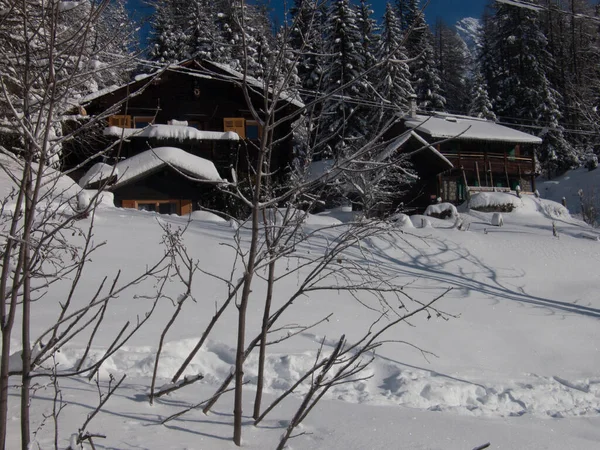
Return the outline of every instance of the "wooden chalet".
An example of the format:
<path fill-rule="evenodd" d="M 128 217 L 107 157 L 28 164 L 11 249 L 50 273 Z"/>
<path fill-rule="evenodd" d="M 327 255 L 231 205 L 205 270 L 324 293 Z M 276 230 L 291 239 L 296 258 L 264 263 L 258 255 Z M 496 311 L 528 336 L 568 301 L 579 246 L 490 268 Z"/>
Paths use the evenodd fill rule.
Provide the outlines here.
<path fill-rule="evenodd" d="M 442 157 L 450 163 L 451 167 L 444 168 L 439 163 L 441 158 L 430 151 L 423 153 L 414 163 L 421 180 L 418 184 L 418 198 L 416 204 L 421 207 L 434 202 L 439 198 L 446 202 L 461 203 L 467 199 L 467 190 L 514 190 L 518 185 L 523 192 L 535 192 L 536 161 L 534 148 L 542 142 L 540 138 L 498 124 L 494 122 L 478 118 L 437 113 L 426 115 L 413 113 L 392 129 L 390 134 L 402 136 L 408 129 L 419 136 L 429 145 L 433 146 Z"/>
<path fill-rule="evenodd" d="M 78 148 L 71 148 L 67 169 L 81 163 L 82 159 L 120 141 L 111 151 L 91 160 L 84 169 L 73 173 L 73 178 L 87 182 L 84 187 L 96 187 L 99 182 L 108 182 L 107 189 L 115 193 L 115 205 L 167 212 L 186 213 L 200 201 L 204 206 L 219 208 L 223 206 L 209 200 L 214 193 L 212 186 L 218 181 L 213 174 L 201 183 L 196 183 L 182 175 L 197 175 L 194 171 L 178 170 L 177 164 L 160 164 L 148 154 L 143 158 L 134 158 L 152 149 L 179 149 L 184 153 L 168 152 L 169 157 L 175 155 L 196 157 L 190 164 L 194 167 L 204 166 L 206 160 L 213 166 L 221 181 L 231 177 L 231 169 L 235 168 L 240 179 L 244 179 L 257 159 L 256 148 L 262 137 L 261 127 L 253 118 L 241 87 L 244 76 L 224 65 L 201 60 L 190 60 L 153 74 L 140 76 L 127 85 L 103 91 L 87 97 L 80 102 L 89 116 L 105 115 L 109 111 L 104 127 L 95 138 L 97 149 L 87 141 Z M 279 142 L 271 157 L 272 169 L 279 174 L 284 173 L 292 158 L 291 123 L 285 121 L 276 131 L 273 139 Z M 249 77 L 250 100 L 255 110 L 262 111 L 265 103 L 263 83 Z M 129 173 L 136 171 L 135 164 L 142 164 L 149 170 L 140 170 L 136 177 L 128 177 L 127 183 L 121 183 L 117 173 L 112 180 L 100 175 L 108 173 L 126 160 Z M 302 103 L 296 99 L 281 95 L 277 120 L 303 107 Z"/>

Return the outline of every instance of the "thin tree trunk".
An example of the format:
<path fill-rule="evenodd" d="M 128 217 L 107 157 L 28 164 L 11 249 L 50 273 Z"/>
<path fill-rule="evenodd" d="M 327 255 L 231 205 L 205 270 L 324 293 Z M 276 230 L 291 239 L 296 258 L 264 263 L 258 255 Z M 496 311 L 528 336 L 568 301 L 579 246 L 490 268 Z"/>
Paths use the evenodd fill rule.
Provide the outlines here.
<path fill-rule="evenodd" d="M 264 370 L 266 355 L 266 349 L 267 337 L 269 326 L 269 321 L 273 290 L 275 271 L 275 262 L 273 259 L 269 264 L 268 284 L 261 330 L 261 338 L 259 352 L 257 388 L 254 405 L 253 417 L 256 421 L 260 415 L 262 396 L 264 385 Z"/>

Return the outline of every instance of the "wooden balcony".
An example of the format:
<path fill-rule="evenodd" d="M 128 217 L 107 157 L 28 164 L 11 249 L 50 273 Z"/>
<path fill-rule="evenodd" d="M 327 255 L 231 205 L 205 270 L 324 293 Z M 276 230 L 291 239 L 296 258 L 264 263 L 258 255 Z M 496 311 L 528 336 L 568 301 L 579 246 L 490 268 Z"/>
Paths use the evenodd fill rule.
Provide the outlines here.
<path fill-rule="evenodd" d="M 483 152 L 479 153 L 473 152 L 460 152 L 456 153 L 442 152 L 445 157 L 450 160 L 456 169 L 475 173 L 479 172 L 482 176 L 486 173 L 492 172 L 493 173 L 507 175 L 512 177 L 531 176 L 535 171 L 535 161 L 533 157 L 511 156 L 507 153 L 493 153 Z"/>

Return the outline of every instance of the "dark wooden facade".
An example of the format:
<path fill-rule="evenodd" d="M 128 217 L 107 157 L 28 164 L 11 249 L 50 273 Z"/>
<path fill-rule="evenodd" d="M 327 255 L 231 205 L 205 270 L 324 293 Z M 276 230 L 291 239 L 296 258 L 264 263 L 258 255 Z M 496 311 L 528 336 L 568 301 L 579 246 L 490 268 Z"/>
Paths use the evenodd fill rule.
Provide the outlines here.
<path fill-rule="evenodd" d="M 256 164 L 262 131 L 252 116 L 241 86 L 240 76 L 224 67 L 203 61 L 189 61 L 169 68 L 158 75 L 138 77 L 136 81 L 93 99 L 83 105 L 90 116 L 106 115 L 106 111 L 110 111 L 105 123 L 95 132 L 95 148 L 89 140 L 77 148 L 71 148 L 71 156 L 67 163 L 67 168 L 80 164 L 82 159 L 101 150 L 120 138 L 115 135 L 105 135 L 109 125 L 121 128 L 144 128 L 150 124 L 157 125 L 180 124 L 187 121 L 187 126 L 199 130 L 217 132 L 235 131 L 240 137 L 238 141 L 208 136 L 204 139 L 171 139 L 134 136 L 128 138 L 100 158 L 94 159 L 72 176 L 77 180 L 93 163 L 101 161 L 111 164 L 153 148 L 164 147 L 176 147 L 196 156 L 212 161 L 222 178 L 231 178 L 231 169 L 236 168 L 238 179 L 243 179 L 252 173 L 251 165 Z M 180 200 L 203 197 L 196 192 L 200 187 L 177 181 L 174 185 L 165 180 L 173 180 L 179 176 L 171 170 L 164 170 L 159 174 L 153 174 L 151 178 L 115 190 L 115 202 L 120 206 L 129 206 L 134 198 L 161 201 L 168 198 Z M 286 121 L 276 128 L 273 138 L 278 143 L 271 155 L 272 171 L 283 177 L 292 158 L 291 123 Z M 276 120 L 285 117 L 299 108 L 298 102 L 281 99 Z M 264 109 L 265 99 L 255 85 L 250 94 L 250 100 L 254 108 L 259 112 Z M 195 195 L 186 194 L 185 189 L 196 189 Z M 214 187 L 207 187 L 207 192 L 214 192 Z M 176 188 L 180 191 L 168 193 Z"/>
<path fill-rule="evenodd" d="M 499 142 L 464 140 L 457 140 L 436 145 L 440 152 L 453 164 L 454 168 L 439 175 L 438 180 L 438 196 L 445 201 L 460 203 L 466 200 L 466 186 L 471 190 L 494 188 L 515 190 L 518 185 L 525 192 L 533 192 L 535 188 L 535 163 L 534 148 L 533 144 L 522 144 L 506 142 Z"/>

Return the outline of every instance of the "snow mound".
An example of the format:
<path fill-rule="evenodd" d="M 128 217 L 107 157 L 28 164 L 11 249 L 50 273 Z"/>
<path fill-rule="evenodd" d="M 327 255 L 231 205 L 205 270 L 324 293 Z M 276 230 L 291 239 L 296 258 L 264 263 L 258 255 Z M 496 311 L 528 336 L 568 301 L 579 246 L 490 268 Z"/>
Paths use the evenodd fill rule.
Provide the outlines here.
<path fill-rule="evenodd" d="M 390 219 L 390 221 L 394 223 L 397 226 L 401 228 L 414 228 L 414 226 L 409 216 L 405 214 L 401 213 L 400 213 L 393 215 Z"/>
<path fill-rule="evenodd" d="M 305 221 L 305 225 L 318 226 L 324 226 L 322 227 L 341 225 L 343 222 L 335 217 L 328 215 L 323 215 L 319 214 L 315 215 L 311 214 L 308 214 Z"/>
<path fill-rule="evenodd" d="M 455 219 L 458 215 L 457 209 L 453 204 L 449 203 L 438 203 L 440 204 L 429 205 L 426 209 L 424 214 L 427 216 L 430 216 L 442 219 L 450 218 L 451 219 Z"/>
<path fill-rule="evenodd" d="M 356 221 L 358 216 L 359 216 L 361 212 L 353 211 L 351 206 L 341 206 L 339 207 L 333 208 L 317 214 L 314 216 L 321 217 L 328 217 L 336 220 L 342 223 L 346 223 Z"/>
<path fill-rule="evenodd" d="M 220 223 L 224 223 L 229 222 L 216 214 L 212 213 L 208 211 L 193 211 L 188 215 L 192 221 L 198 221 L 211 222 Z"/>

